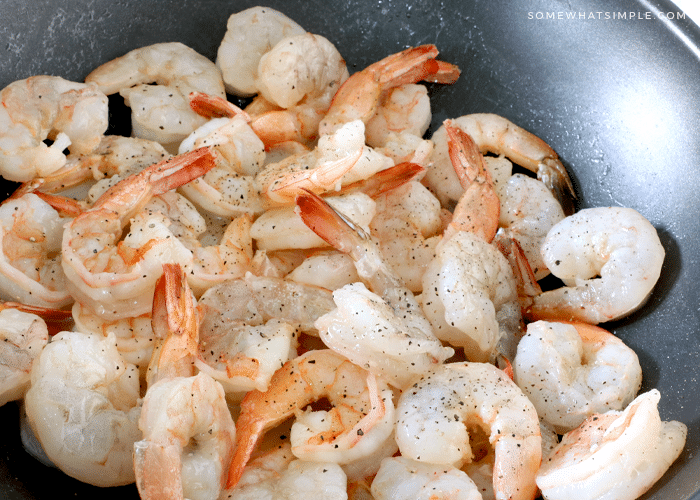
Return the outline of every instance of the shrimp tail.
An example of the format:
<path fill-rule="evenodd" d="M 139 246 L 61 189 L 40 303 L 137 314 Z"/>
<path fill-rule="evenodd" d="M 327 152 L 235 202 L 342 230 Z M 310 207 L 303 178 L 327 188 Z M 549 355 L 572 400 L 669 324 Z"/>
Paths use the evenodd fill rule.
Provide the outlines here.
<path fill-rule="evenodd" d="M 452 221 L 448 226 L 445 232 L 446 238 L 459 231 L 465 231 L 481 236 L 486 242 L 491 242 L 497 233 L 500 213 L 500 200 L 495 192 L 492 178 L 487 168 L 482 155 L 473 139 L 464 131 L 446 120 L 444 126 L 448 136 L 449 155 L 460 182 L 465 190 L 456 207 Z"/>
<path fill-rule="evenodd" d="M 538 180 L 542 181 L 553 194 L 562 207 L 563 211 L 566 216 L 572 215 L 576 209 L 575 203 L 577 199 L 577 196 L 568 173 L 560 160 L 552 158 L 547 158 L 539 164 L 537 171 L 537 176 Z"/>
<path fill-rule="evenodd" d="M 407 162 L 403 162 L 391 167 L 378 172 L 368 179 L 351 184 L 341 189 L 345 193 L 351 191 L 357 190 L 373 198 L 392 190 L 421 177 L 427 170 L 417 163 Z"/>
<path fill-rule="evenodd" d="M 252 121 L 250 115 L 234 104 L 221 97 L 207 94 L 200 92 L 191 92 L 188 97 L 191 109 L 199 115 L 208 118 L 232 118 L 237 115 L 243 117 L 248 122 Z"/>

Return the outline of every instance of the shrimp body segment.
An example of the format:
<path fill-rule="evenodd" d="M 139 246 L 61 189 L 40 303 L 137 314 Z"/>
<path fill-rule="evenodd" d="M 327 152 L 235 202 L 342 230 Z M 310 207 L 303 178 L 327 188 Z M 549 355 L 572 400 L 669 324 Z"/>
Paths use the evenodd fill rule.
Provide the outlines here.
<path fill-rule="evenodd" d="M 131 227 L 130 238 L 120 241 L 122 230 L 132 216 L 142 208 L 154 196 L 168 191 L 210 170 L 215 164 L 211 152 L 205 148 L 154 165 L 119 182 L 98 199 L 90 210 L 84 212 L 67 225 L 63 233 L 62 250 L 62 263 L 71 293 L 79 301 L 107 320 L 141 315 L 150 312 L 155 282 L 162 273 L 162 264 L 168 262 L 191 262 L 192 255 L 163 224 L 147 223 L 141 230 Z"/>
<path fill-rule="evenodd" d="M 108 125 L 108 101 L 106 96 L 93 85 L 71 82 L 56 76 L 39 75 L 12 83 L 0 92 L 0 175 L 11 181 L 24 182 L 39 176 L 43 177 L 63 167 L 67 159 L 63 152 L 67 147 L 71 154 L 88 154 L 97 147 Z M 46 138 L 54 141 L 50 147 L 43 143 Z"/>
<path fill-rule="evenodd" d="M 515 380 L 536 407 L 539 416 L 561 434 L 576 428 L 590 415 L 611 410 L 623 410 L 635 397 L 642 381 L 642 371 L 636 353 L 611 333 L 597 327 L 581 323 L 569 324 L 538 321 L 528 325 L 526 334 L 519 342 L 513 365 Z"/>
<path fill-rule="evenodd" d="M 458 467 L 472 459 L 469 435 L 469 427 L 480 427 L 488 435 L 495 454 L 493 473 L 493 488 L 497 499 L 534 499 L 536 492 L 535 478 L 541 462 L 541 440 L 538 416 L 531 402 L 505 373 L 491 364 L 483 363 L 457 362 L 436 366 L 401 394 L 396 410 L 398 415 L 396 437 L 402 456 L 425 463 L 452 465 Z"/>
<path fill-rule="evenodd" d="M 676 421 L 661 421 L 657 407 L 660 397 L 657 389 L 639 395 L 623 412 L 611 411 L 589 417 L 582 425 L 566 434 L 544 462 L 537 476 L 537 484 L 546 500 L 571 499 L 634 500 L 643 494 L 657 481 L 676 459 L 684 447 L 687 431 L 686 425 Z"/>
<path fill-rule="evenodd" d="M 634 312 L 645 303 L 660 276 L 665 252 L 655 228 L 643 215 L 631 208 L 609 207 L 584 209 L 552 226 L 541 248 L 545 264 L 553 274 L 562 280 L 566 286 L 561 288 L 545 292 L 535 297 L 532 304 L 524 313 L 531 319 L 578 321 L 594 324 L 616 320 Z"/>
<path fill-rule="evenodd" d="M 10 401 L 21 399 L 29 387 L 31 370 L 35 359 L 41 354 L 42 350 L 49 340 L 49 332 L 46 324 L 39 316 L 12 308 L 0 309 L 0 406 Z"/>
<path fill-rule="evenodd" d="M 311 351 L 288 362 L 275 373 L 266 392 L 250 391 L 241 402 L 241 413 L 237 423 L 239 430 L 235 454 L 229 474 L 228 488 L 236 485 L 260 437 L 268 430 L 297 413 L 297 421 L 293 424 L 291 439 L 293 454 L 306 460 L 346 464 L 372 455 L 380 448 L 385 448 L 388 441 L 393 440 L 394 416 L 393 393 L 386 383 L 331 350 L 324 349 Z M 329 411 L 301 412 L 306 405 L 325 397 L 334 407 Z"/>

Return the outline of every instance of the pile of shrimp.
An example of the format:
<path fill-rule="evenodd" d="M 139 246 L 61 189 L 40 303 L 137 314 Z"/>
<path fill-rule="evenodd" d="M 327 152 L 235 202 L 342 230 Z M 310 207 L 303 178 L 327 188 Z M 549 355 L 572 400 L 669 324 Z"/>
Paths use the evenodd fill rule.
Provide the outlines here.
<path fill-rule="evenodd" d="M 37 438 L 34 454 L 74 478 L 100 487 L 135 484 L 142 499 L 350 498 L 399 499 L 634 499 L 646 492 L 681 454 L 687 433 L 684 423 L 660 420 L 657 389 L 641 393 L 642 373 L 636 353 L 599 324 L 619 319 L 643 306 L 659 278 L 665 253 L 653 224 L 633 208 L 605 207 L 578 210 L 568 173 L 550 145 L 505 118 L 488 113 L 449 118 L 427 139 L 431 113 L 428 85 L 451 85 L 461 76 L 458 66 L 439 59 L 435 45 L 416 46 L 388 56 L 350 75 L 343 57 L 326 37 L 308 32 L 279 11 L 256 7 L 231 15 L 215 63 L 180 43 L 163 43 L 136 49 L 93 70 L 82 83 L 41 75 L 14 82 L 0 92 L 0 175 L 21 185 L 0 207 L 0 309 L 2 402 L 19 401 L 26 440 Z M 131 137 L 107 135 L 109 96 L 118 92 L 131 109 Z M 552 273 L 562 286 L 543 291 L 539 281 Z M 230 94 L 248 99 L 243 109 L 227 99 Z"/>

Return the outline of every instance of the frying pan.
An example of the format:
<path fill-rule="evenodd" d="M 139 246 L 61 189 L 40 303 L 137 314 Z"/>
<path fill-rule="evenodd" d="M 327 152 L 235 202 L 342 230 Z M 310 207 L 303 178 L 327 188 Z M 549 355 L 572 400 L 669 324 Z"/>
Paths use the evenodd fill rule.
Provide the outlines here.
<path fill-rule="evenodd" d="M 625 206 L 637 209 L 656 226 L 667 254 L 661 278 L 646 306 L 626 319 L 605 325 L 638 353 L 644 372 L 642 392 L 657 387 L 661 392 L 660 413 L 663 420 L 679 420 L 688 425 L 688 440 L 682 455 L 644 499 L 700 499 L 700 250 L 696 242 L 700 233 L 700 102 L 700 30 L 671 3 L 663 0 L 618 0 L 614 6 L 606 0 L 537 0 L 531 3 L 508 0 L 349 0 L 341 3 L 318 0 L 269 0 L 264 4 L 282 11 L 310 31 L 325 36 L 338 47 L 352 73 L 389 54 L 417 44 L 436 43 L 443 59 L 458 64 L 464 72 L 455 86 L 431 86 L 434 131 L 444 119 L 474 112 L 497 112 L 541 137 L 557 151 L 575 182 L 579 208 L 598 206 Z M 16 80 L 39 74 L 52 74 L 79 82 L 96 66 L 138 47 L 156 42 L 181 41 L 213 60 L 230 14 L 257 4 L 249 0 L 158 0 L 91 0 L 3 0 L 0 4 L 0 89 Z M 12 403 L 0 408 L 0 497 L 11 499 L 45 499 L 59 494 L 76 498 L 138 498 L 135 486 L 101 489 L 81 484 L 31 458 L 20 446 L 17 405 Z M 1 195 L 14 189 L 10 183 L 3 184 Z"/>

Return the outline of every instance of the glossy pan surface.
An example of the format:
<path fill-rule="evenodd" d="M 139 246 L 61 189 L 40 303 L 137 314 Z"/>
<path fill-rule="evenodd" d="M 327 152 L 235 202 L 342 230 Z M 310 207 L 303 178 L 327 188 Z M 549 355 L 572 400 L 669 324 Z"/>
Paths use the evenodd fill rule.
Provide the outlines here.
<path fill-rule="evenodd" d="M 437 43 L 442 59 L 458 64 L 464 72 L 456 85 L 431 87 L 433 112 L 432 131 L 446 118 L 477 112 L 496 112 L 540 136 L 557 151 L 574 180 L 580 207 L 627 206 L 641 211 L 658 230 L 667 254 L 661 278 L 646 306 L 629 318 L 606 326 L 638 352 L 644 373 L 643 390 L 660 389 L 662 419 L 686 422 L 689 432 L 685 450 L 669 472 L 644 498 L 669 500 L 700 499 L 700 113 L 700 28 L 678 14 L 674 5 L 664 0 L 620 0 L 613 5 L 606 0 L 514 2 L 510 0 L 349 0 L 341 3 L 318 0 L 271 0 L 264 4 L 282 11 L 310 31 L 325 36 L 338 47 L 352 73 L 393 52 L 422 43 Z M 0 87 L 35 74 L 52 74 L 80 82 L 96 66 L 143 45 L 166 41 L 180 41 L 214 60 L 229 14 L 257 4 L 251 1 L 39 0 L 3 0 L 0 4 Z M 135 486 L 103 490 L 78 483 L 54 469 L 43 466 L 24 452 L 19 441 L 17 404 L 12 403 L 0 408 L 0 497 L 10 499 L 47 499 L 59 494 L 74 498 L 138 498 Z M 3 197 L 13 187 L 7 182 L 0 193 Z"/>

